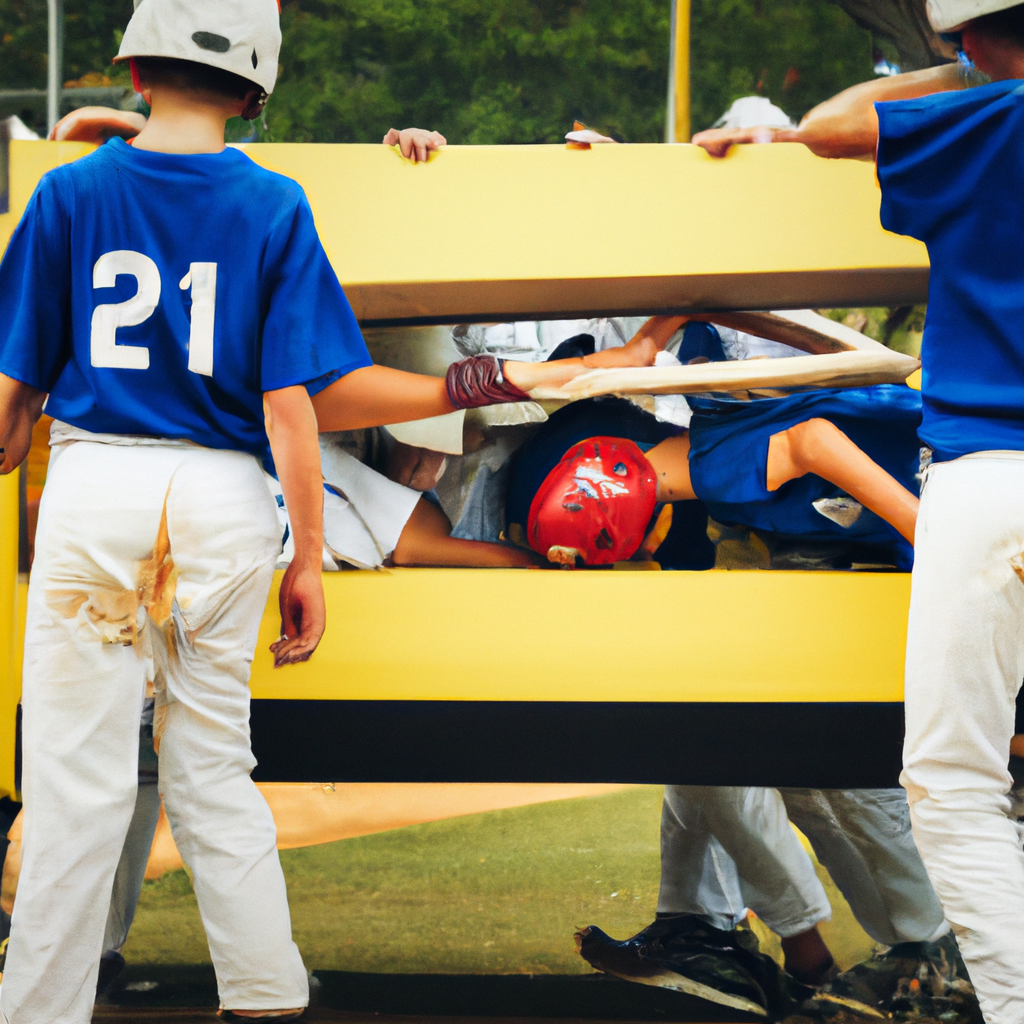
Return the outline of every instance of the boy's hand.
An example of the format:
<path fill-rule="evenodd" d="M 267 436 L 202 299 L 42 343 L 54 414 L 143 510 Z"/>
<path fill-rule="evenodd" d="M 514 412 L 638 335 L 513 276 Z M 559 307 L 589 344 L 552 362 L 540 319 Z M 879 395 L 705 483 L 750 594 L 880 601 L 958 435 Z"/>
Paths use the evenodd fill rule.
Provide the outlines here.
<path fill-rule="evenodd" d="M 438 132 L 415 128 L 408 128 L 400 131 L 392 127 L 382 140 L 384 145 L 391 146 L 398 145 L 402 156 L 415 162 L 424 162 L 428 159 L 429 153 L 446 145 L 446 138 Z"/>
<path fill-rule="evenodd" d="M 724 157 L 733 145 L 796 141 L 800 141 L 797 129 L 786 129 L 774 127 L 757 126 L 748 128 L 732 128 L 710 129 L 695 134 L 691 140 L 693 144 L 702 147 L 712 156 L 718 158 Z"/>
<path fill-rule="evenodd" d="M 279 598 L 282 623 L 282 636 L 269 647 L 274 655 L 274 668 L 308 660 L 317 647 L 325 629 L 326 615 L 320 565 L 301 565 L 293 560 L 286 570 L 282 581 Z"/>

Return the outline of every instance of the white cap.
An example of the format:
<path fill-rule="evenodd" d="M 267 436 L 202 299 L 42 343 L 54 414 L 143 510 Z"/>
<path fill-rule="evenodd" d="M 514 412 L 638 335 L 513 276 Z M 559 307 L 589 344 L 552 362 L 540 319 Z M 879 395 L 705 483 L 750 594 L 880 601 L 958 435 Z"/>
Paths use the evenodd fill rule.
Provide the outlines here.
<path fill-rule="evenodd" d="M 758 96 L 746 96 L 735 100 L 725 114 L 714 123 L 713 128 L 734 128 L 742 129 L 762 126 L 786 128 L 796 126 L 789 116 L 766 97 Z"/>
<path fill-rule="evenodd" d="M 932 27 L 938 33 L 958 31 L 968 22 L 977 18 L 1013 7 L 1018 6 L 1022 0 L 927 0 L 927 14 Z"/>
<path fill-rule="evenodd" d="M 231 72 L 257 84 L 269 95 L 273 90 L 276 81 L 281 40 L 279 9 L 276 0 L 140 0 L 126 29 L 115 61 L 136 57 L 161 57 L 179 59 L 216 67 Z"/>

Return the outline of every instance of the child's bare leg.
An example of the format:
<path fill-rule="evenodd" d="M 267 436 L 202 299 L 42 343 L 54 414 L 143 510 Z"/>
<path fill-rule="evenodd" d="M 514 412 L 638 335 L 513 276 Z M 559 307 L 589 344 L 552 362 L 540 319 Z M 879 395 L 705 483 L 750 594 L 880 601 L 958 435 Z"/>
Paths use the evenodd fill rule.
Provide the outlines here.
<path fill-rule="evenodd" d="M 395 566 L 499 567 L 528 568 L 543 564 L 539 556 L 525 550 L 487 542 L 458 539 L 450 536 L 451 524 L 442 510 L 424 499 L 420 499 L 401 534 L 392 557 Z"/>
<path fill-rule="evenodd" d="M 856 500 L 888 522 L 906 539 L 913 544 L 919 500 L 876 463 L 831 422 L 815 417 L 771 437 L 769 444 L 767 467 L 767 490 L 774 491 L 790 480 L 812 472 L 839 486 Z"/>

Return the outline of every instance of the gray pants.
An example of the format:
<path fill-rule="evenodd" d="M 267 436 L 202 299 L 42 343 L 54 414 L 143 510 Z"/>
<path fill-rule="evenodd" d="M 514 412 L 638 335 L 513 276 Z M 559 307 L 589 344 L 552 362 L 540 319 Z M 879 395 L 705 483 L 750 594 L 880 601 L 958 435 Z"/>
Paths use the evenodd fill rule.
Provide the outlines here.
<path fill-rule="evenodd" d="M 820 863 L 826 868 L 864 930 L 876 941 L 885 945 L 936 938 L 947 930 L 944 916 L 911 835 L 906 797 L 902 789 L 839 790 L 773 789 L 756 787 L 666 786 L 661 831 L 662 874 L 658 913 L 691 913 L 726 931 L 743 920 L 747 906 L 783 939 L 804 931 L 831 916 L 831 909 L 811 861 L 789 824 L 791 820 L 808 838 Z"/>
<path fill-rule="evenodd" d="M 160 798 L 155 778 L 150 781 L 140 778 L 135 807 L 115 874 L 104 938 L 104 951 L 121 951 L 129 932 L 141 892 L 147 864 L 160 811 Z"/>

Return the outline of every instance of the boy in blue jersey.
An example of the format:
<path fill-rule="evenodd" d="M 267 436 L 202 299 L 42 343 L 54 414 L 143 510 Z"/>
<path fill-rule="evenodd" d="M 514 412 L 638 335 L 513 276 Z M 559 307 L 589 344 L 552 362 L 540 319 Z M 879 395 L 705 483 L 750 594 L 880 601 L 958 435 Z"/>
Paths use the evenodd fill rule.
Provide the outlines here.
<path fill-rule="evenodd" d="M 261 468 L 274 460 L 291 509 L 298 557 L 281 586 L 285 637 L 274 646 L 278 665 L 308 658 L 323 630 L 321 489 L 316 424 L 309 395 L 370 361 L 343 294 L 320 246 L 306 199 L 296 183 L 265 171 L 222 143 L 226 118 L 256 112 L 275 81 L 280 35 L 274 0 L 188 4 L 169 0 L 145 0 L 126 29 L 120 56 L 139 58 L 134 70 L 154 112 L 132 147 L 118 140 L 42 179 L 0 265 L 0 377 L 4 398 L 4 470 L 23 455 L 23 433 L 48 391 L 48 411 L 58 420 L 30 587 L 24 680 L 24 860 L 0 1000 L 0 1018 L 19 1023 L 90 1020 L 113 875 L 135 803 L 138 731 L 147 658 L 162 667 L 156 714 L 160 745 L 160 787 L 179 847 L 191 867 L 227 1019 L 296 1017 L 309 999 L 306 972 L 293 941 L 271 814 L 250 779 L 247 681 L 256 635 L 281 538 Z"/>
<path fill-rule="evenodd" d="M 876 153 L 883 226 L 926 242 L 931 262 L 928 314 L 922 347 L 923 441 L 935 451 L 935 461 L 927 472 L 918 522 L 908 638 L 903 782 L 910 798 L 915 838 L 960 945 L 988 1024 L 1019 1024 L 1024 1018 L 1024 860 L 1018 824 L 1010 818 L 1008 755 L 1014 727 L 1014 703 L 1024 672 L 1024 256 L 1024 84 L 1024 7 L 1000 0 L 928 0 L 929 19 L 936 31 L 953 34 L 964 54 L 992 83 L 958 92 L 954 69 L 890 86 L 867 82 L 824 104 L 804 139 L 825 156 Z M 706 134 L 694 139 L 719 154 L 738 139 Z"/>
<path fill-rule="evenodd" d="M 45 397 L 55 421 L 47 493 L 42 502 L 30 590 L 23 685 L 25 827 L 19 896 L 0 996 L 0 1018 L 19 1024 L 89 1020 L 115 869 L 135 802 L 139 724 L 148 662 L 160 681 L 153 729 L 160 742 L 159 784 L 178 847 L 190 869 L 211 948 L 224 1019 L 294 1019 L 309 999 L 306 974 L 293 941 L 271 814 L 250 780 L 247 683 L 257 630 L 280 547 L 280 526 L 261 468 L 275 463 L 291 519 L 296 552 L 280 587 L 283 635 L 272 647 L 277 665 L 308 659 L 323 632 L 321 476 L 317 429 L 336 429 L 437 415 L 460 408 L 522 398 L 533 383 L 564 381 L 585 367 L 504 366 L 492 357 L 463 360 L 441 380 L 372 366 L 351 311 L 324 253 L 302 188 L 224 146 L 224 124 L 230 116 L 255 117 L 275 83 L 280 36 L 275 0 L 148 0 L 138 5 L 120 49 L 153 113 L 130 146 L 121 137 L 43 178 L 0 264 L 0 473 L 21 462 Z M 444 142 L 425 133 L 395 133 L 401 149 Z"/>

